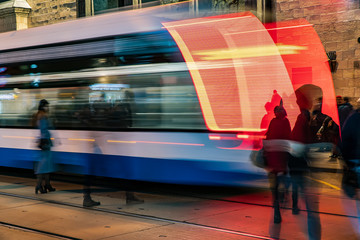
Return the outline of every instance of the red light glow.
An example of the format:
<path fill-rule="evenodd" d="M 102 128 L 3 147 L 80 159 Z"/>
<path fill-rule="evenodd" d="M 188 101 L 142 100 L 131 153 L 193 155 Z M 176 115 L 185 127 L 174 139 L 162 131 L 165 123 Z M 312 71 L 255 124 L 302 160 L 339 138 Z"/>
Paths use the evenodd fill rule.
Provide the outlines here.
<path fill-rule="evenodd" d="M 239 134 L 236 136 L 238 139 L 246 139 L 250 137 L 249 135 Z"/>
<path fill-rule="evenodd" d="M 295 90 L 306 84 L 312 84 L 321 88 L 323 95 L 323 99 L 322 112 L 331 117 L 339 126 L 339 121 L 334 88 L 332 77 L 328 62 L 327 56 L 321 41 L 313 27 L 304 19 L 303 19 L 275 23 L 265 25 L 272 38 L 275 43 L 280 44 L 288 45 L 290 44 L 304 47 L 300 54 L 296 55 L 281 55 Z"/>
<path fill-rule="evenodd" d="M 207 128 L 213 131 L 261 132 L 265 130 L 260 127 L 262 117 L 266 114 L 264 106 L 271 99 L 274 89 L 281 96 L 290 121 L 293 127 L 299 111 L 296 101 L 294 91 L 304 84 L 313 84 L 322 88 L 324 95 L 324 100 L 328 105 L 324 105 L 323 112 L 332 117 L 338 122 L 337 111 L 334 111 L 335 98 L 330 70 L 327 64 L 327 58 L 322 45 L 312 26 L 307 21 L 302 20 L 279 23 L 264 26 L 252 13 L 241 13 L 163 23 L 174 39 L 183 55 L 193 80 Z"/>
<path fill-rule="evenodd" d="M 214 131 L 244 131 L 261 132 L 260 124 L 262 116 L 266 113 L 264 106 L 266 102 L 270 100 L 274 89 L 283 95 L 290 96 L 293 92 L 293 88 L 278 48 L 260 21 L 250 13 L 240 13 L 213 17 L 194 19 L 167 23 L 163 23 L 175 40 L 179 47 L 187 64 L 195 86 L 207 127 Z M 283 49 L 291 49 L 283 54 L 296 54 L 302 49 L 295 46 L 284 46 Z M 287 105 L 296 105 L 294 97 L 287 100 Z"/>

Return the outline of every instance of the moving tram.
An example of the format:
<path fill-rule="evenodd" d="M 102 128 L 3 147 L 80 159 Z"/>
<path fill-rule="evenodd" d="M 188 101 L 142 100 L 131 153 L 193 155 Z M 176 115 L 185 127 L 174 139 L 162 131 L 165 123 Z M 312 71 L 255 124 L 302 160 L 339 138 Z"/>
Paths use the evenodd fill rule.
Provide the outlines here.
<path fill-rule="evenodd" d="M 271 53 L 277 41 L 271 39 L 273 29 L 297 29 L 302 25 L 308 29 L 303 22 L 297 22 L 287 28 L 264 26 L 250 13 L 171 21 L 158 17 L 150 12 L 141 10 L 106 14 L 47 26 L 0 34 L 0 74 L 0 166 L 32 169 L 40 154 L 36 144 L 40 132 L 33 127 L 32 120 L 40 99 L 46 99 L 50 104 L 50 117 L 54 127 L 52 131 L 55 145 L 53 151 L 55 160 L 64 172 L 142 181 L 191 184 L 224 185 L 255 184 L 257 179 L 264 179 L 265 171 L 252 165 L 250 158 L 251 151 L 259 150 L 266 130 L 260 127 L 261 118 L 265 113 L 264 104 L 269 101 L 275 88 L 281 94 L 293 123 L 298 111 L 294 99 L 294 89 L 303 83 L 296 82 L 296 74 L 289 75 L 285 59 L 281 52 Z M 246 28 L 238 30 L 240 37 L 229 39 L 226 34 L 235 34 L 231 27 L 241 23 L 259 33 L 258 38 L 271 42 L 270 51 L 262 41 L 254 43 Z M 326 73 L 326 65 L 320 65 L 325 77 L 323 81 L 328 84 L 331 79 Z M 223 33 L 227 29 L 224 36 L 206 36 L 210 32 Z M 236 52 L 237 56 L 227 56 L 229 49 Z M 300 75 L 309 70 L 300 65 Z M 248 46 L 235 45 L 245 39 Z M 224 50 L 221 41 L 225 41 L 228 50 Z M 293 55 L 305 50 L 303 45 Z M 335 98 L 328 94 L 327 100 Z M 267 72 L 266 80 L 261 75 Z M 318 70 L 310 69 L 310 74 Z M 276 36 L 280 39 L 281 31 Z"/>

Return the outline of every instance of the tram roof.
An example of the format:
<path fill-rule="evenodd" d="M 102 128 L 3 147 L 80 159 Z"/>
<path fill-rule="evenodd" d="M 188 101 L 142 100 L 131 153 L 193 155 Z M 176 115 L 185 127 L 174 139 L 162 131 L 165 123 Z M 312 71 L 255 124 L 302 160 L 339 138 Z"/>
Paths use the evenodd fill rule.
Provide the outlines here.
<path fill-rule="evenodd" d="M 60 23 L 21 30 L 8 32 L 0 34 L 0 51 L 29 47 L 66 42 L 111 36 L 160 30 L 162 26 L 160 18 L 153 14 L 154 9 L 141 9 L 133 11 L 116 12 L 78 19 Z"/>

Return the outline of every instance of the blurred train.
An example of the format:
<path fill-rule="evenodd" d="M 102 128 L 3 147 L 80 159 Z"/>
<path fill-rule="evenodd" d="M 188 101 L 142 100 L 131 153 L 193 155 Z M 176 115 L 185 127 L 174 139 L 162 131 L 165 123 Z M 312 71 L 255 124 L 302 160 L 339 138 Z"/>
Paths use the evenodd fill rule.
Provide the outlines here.
<path fill-rule="evenodd" d="M 252 165 L 249 157 L 252 151 L 260 150 L 266 129 L 260 125 L 266 111 L 264 107 L 271 99 L 276 90 L 281 96 L 292 123 L 299 112 L 294 95 L 295 89 L 306 84 L 314 84 L 323 90 L 324 112 L 331 116 L 335 101 L 332 81 L 325 52 L 312 26 L 303 20 L 264 25 L 252 13 L 244 13 L 188 19 L 168 19 L 148 10 L 139 10 L 107 14 L 47 26 L 0 34 L 0 144 L 1 166 L 30 169 L 38 159 L 39 151 L 36 146 L 39 131 L 32 126 L 32 116 L 36 112 L 39 100 L 45 98 L 50 102 L 50 114 L 54 127 L 54 158 L 64 172 L 143 181 L 190 184 L 235 185 L 254 183 L 265 176 L 265 171 Z"/>

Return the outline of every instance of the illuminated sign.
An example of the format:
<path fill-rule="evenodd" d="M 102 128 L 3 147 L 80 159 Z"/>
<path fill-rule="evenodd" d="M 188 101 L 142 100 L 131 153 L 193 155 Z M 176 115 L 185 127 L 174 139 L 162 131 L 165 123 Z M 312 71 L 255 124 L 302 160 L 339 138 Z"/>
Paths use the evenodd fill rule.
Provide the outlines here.
<path fill-rule="evenodd" d="M 129 85 L 127 84 L 92 84 L 94 85 L 90 85 L 90 89 L 94 91 L 109 91 L 114 90 L 112 91 L 120 90 L 125 88 L 129 88 Z"/>
<path fill-rule="evenodd" d="M 11 93 L 7 94 L 0 94 L 0 100 L 15 100 L 17 97 L 15 94 Z"/>

